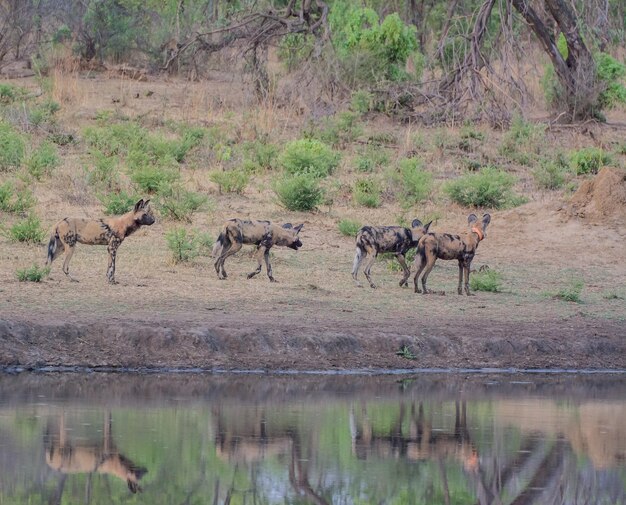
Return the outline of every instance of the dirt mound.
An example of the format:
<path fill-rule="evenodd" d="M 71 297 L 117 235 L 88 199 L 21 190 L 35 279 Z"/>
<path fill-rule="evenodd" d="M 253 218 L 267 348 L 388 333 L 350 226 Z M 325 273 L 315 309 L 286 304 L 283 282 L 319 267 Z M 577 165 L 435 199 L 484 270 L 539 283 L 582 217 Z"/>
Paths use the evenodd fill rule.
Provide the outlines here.
<path fill-rule="evenodd" d="M 593 179 L 584 181 L 573 196 L 570 202 L 570 210 L 572 215 L 592 221 L 610 218 L 622 218 L 626 216 L 626 171 L 614 168 L 603 168 Z"/>

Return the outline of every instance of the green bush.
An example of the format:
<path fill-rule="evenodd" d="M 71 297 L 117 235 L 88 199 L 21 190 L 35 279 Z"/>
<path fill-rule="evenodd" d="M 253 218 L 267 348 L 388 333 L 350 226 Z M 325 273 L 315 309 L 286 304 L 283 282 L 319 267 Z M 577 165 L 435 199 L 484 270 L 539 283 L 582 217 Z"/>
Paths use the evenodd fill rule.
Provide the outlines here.
<path fill-rule="evenodd" d="M 99 197 L 100 202 L 105 206 L 104 213 L 107 215 L 121 215 L 133 209 L 135 204 L 139 200 L 135 195 L 130 195 L 124 191 L 121 191 L 117 193 L 110 193 Z"/>
<path fill-rule="evenodd" d="M 56 147 L 51 142 L 45 141 L 34 151 L 26 161 L 26 166 L 28 171 L 35 179 L 40 180 L 45 176 L 50 175 L 53 169 L 57 167 L 60 163 L 60 159 Z"/>
<path fill-rule="evenodd" d="M 174 182 L 179 179 L 180 174 L 171 169 L 155 167 L 156 166 L 143 166 L 145 167 L 133 171 L 131 175 L 131 180 L 144 192 L 152 193 L 158 191 L 160 187 Z"/>
<path fill-rule="evenodd" d="M 598 104 L 602 110 L 611 109 L 621 104 L 626 103 L 626 87 L 622 82 L 626 74 L 626 66 L 618 61 L 607 53 L 600 52 L 595 55 L 597 77 L 604 89 L 600 93 L 598 97 Z"/>
<path fill-rule="evenodd" d="M 334 147 L 341 146 L 354 141 L 363 133 L 363 129 L 359 122 L 360 116 L 354 112 L 346 111 L 325 119 L 322 123 L 318 136 L 324 142 Z"/>
<path fill-rule="evenodd" d="M 389 190 L 398 196 L 402 204 L 408 206 L 418 203 L 427 199 L 432 192 L 433 178 L 432 174 L 423 169 L 421 160 L 414 158 L 406 158 L 399 161 L 396 168 L 389 171 L 388 176 L 390 186 Z"/>
<path fill-rule="evenodd" d="M 278 148 L 273 144 L 265 141 L 258 140 L 244 143 L 242 147 L 244 154 L 244 166 L 247 171 L 252 172 L 258 172 L 264 170 L 269 170 L 273 168 L 278 155 Z"/>
<path fill-rule="evenodd" d="M 361 151 L 360 155 L 355 160 L 355 170 L 362 172 L 372 172 L 376 169 L 388 165 L 389 161 L 389 156 L 387 152 L 384 148 L 376 147 L 368 145 L 366 149 Z"/>
<path fill-rule="evenodd" d="M 554 298 L 565 301 L 570 302 L 581 303 L 581 294 L 584 287 L 584 282 L 579 279 L 574 279 L 569 282 L 569 284 L 558 291 L 553 297 Z"/>
<path fill-rule="evenodd" d="M 307 61 L 313 52 L 315 38 L 312 34 L 296 33 L 283 36 L 279 43 L 278 52 L 278 57 L 285 65 L 288 72 L 292 71 L 299 67 L 301 63 Z"/>
<path fill-rule="evenodd" d="M 30 268 L 24 269 L 17 269 L 16 274 L 17 279 L 21 282 L 39 282 L 49 275 L 50 271 L 50 267 L 40 267 L 34 263 Z"/>
<path fill-rule="evenodd" d="M 457 178 L 444 185 L 444 190 L 453 201 L 465 206 L 493 208 L 501 208 L 519 203 L 512 192 L 512 188 L 516 181 L 514 176 L 494 167 L 485 167 L 477 173 L 471 173 Z"/>
<path fill-rule="evenodd" d="M 107 156 L 99 151 L 95 151 L 92 153 L 93 161 L 93 167 L 91 170 L 87 170 L 87 177 L 88 183 L 103 191 L 111 191 L 116 190 L 119 186 L 119 171 L 117 158 L 113 156 Z"/>
<path fill-rule="evenodd" d="M 319 185 L 318 178 L 309 173 L 300 173 L 302 174 L 288 175 L 274 182 L 273 189 L 279 200 L 282 205 L 289 210 L 298 211 L 309 211 L 314 209 L 322 202 L 324 194 L 322 189 Z"/>
<path fill-rule="evenodd" d="M 16 242 L 24 242 L 34 244 L 40 243 L 44 238 L 46 234 L 42 228 L 40 220 L 35 215 L 31 215 L 26 218 L 14 224 L 9 228 L 8 235 L 9 239 Z"/>
<path fill-rule="evenodd" d="M 587 174 L 595 174 L 605 165 L 611 163 L 611 159 L 610 155 L 599 148 L 591 147 L 587 147 L 570 153 L 570 166 L 576 175 Z"/>
<path fill-rule="evenodd" d="M 355 112 L 362 115 L 373 110 L 374 106 L 374 95 L 368 91 L 364 90 L 357 90 L 352 93 L 351 100 L 351 104 L 350 108 Z"/>
<path fill-rule="evenodd" d="M 340 156 L 325 144 L 318 140 L 312 139 L 300 139 L 288 143 L 281 154 L 279 160 L 279 164 L 284 168 L 287 173 L 292 175 L 299 174 L 310 174 L 316 177 L 326 177 L 336 168 L 339 162 Z"/>
<path fill-rule="evenodd" d="M 539 152 L 543 143 L 545 130 L 545 126 L 540 124 L 535 124 L 525 120 L 521 115 L 515 115 L 512 120 L 509 129 L 503 137 L 503 141 L 499 149 L 500 155 L 512 157 L 516 161 L 524 161 L 524 157 L 515 157 L 516 152 L 524 154 L 523 151 L 535 154 Z M 528 164 L 528 159 L 527 162 L 522 164 Z"/>
<path fill-rule="evenodd" d="M 359 205 L 370 208 L 378 208 L 381 204 L 381 191 L 379 186 L 375 180 L 367 178 L 369 179 L 360 179 L 355 182 L 353 193 L 354 200 Z"/>
<path fill-rule="evenodd" d="M 209 176 L 210 180 L 219 185 L 221 191 L 228 193 L 233 193 L 242 194 L 244 191 L 250 179 L 250 174 L 243 169 L 232 169 L 234 170 L 216 171 L 212 172 Z"/>
<path fill-rule="evenodd" d="M 532 174 L 538 187 L 542 189 L 553 190 L 558 189 L 563 187 L 566 181 L 566 177 L 568 170 L 568 165 L 565 159 L 561 155 L 555 159 L 544 159 L 540 161 L 539 166 L 532 171 Z"/>
<path fill-rule="evenodd" d="M 182 227 L 176 227 L 166 232 L 165 236 L 168 248 L 171 252 L 173 263 L 181 263 L 189 261 L 194 258 L 200 256 L 209 256 L 213 245 L 213 241 L 209 234 L 195 231 L 189 231 Z"/>
<path fill-rule="evenodd" d="M 52 122 L 54 118 L 54 114 L 60 109 L 60 105 L 56 101 L 49 100 L 27 109 L 27 114 L 29 123 L 34 126 L 40 126 L 45 123 Z"/>
<path fill-rule="evenodd" d="M 35 200 L 31 192 L 27 189 L 16 191 L 10 181 L 7 181 L 0 186 L 0 210 L 11 213 L 21 214 L 31 209 L 35 205 Z"/>
<path fill-rule="evenodd" d="M 159 187 L 157 202 L 161 213 L 165 217 L 180 221 L 191 222 L 192 215 L 196 212 L 210 208 L 208 196 L 198 193 L 186 190 L 179 184 L 169 184 L 165 183 Z"/>
<path fill-rule="evenodd" d="M 19 168 L 23 160 L 25 151 L 25 143 L 21 135 L 17 132 L 8 124 L 0 120 L 0 171 L 7 170 L 13 168 Z"/>
<path fill-rule="evenodd" d="M 470 278 L 470 286 L 472 290 L 476 291 L 497 292 L 501 292 L 501 274 L 495 270 L 489 269 L 473 272 Z"/>
<path fill-rule="evenodd" d="M 357 221 L 352 220 L 348 219 L 342 219 L 338 224 L 338 228 L 341 234 L 345 236 L 355 237 L 357 233 L 361 228 L 361 224 Z"/>
<path fill-rule="evenodd" d="M 0 104 L 9 104 L 14 102 L 23 98 L 27 95 L 27 91 L 23 88 L 18 87 L 8 84 L 0 83 Z"/>

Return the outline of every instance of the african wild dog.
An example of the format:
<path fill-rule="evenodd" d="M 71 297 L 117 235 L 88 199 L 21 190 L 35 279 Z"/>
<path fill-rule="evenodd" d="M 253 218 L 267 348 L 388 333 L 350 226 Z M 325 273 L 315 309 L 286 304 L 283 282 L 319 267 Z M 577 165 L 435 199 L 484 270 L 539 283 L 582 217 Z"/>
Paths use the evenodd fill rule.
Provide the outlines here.
<path fill-rule="evenodd" d="M 452 260 L 458 260 L 459 271 L 458 294 L 463 295 L 462 287 L 464 278 L 465 293 L 470 297 L 469 282 L 470 267 L 478 245 L 486 236 L 486 231 L 491 219 L 490 214 L 484 214 L 480 223 L 475 214 L 469 214 L 468 219 L 470 230 L 463 236 L 453 235 L 446 233 L 429 233 L 423 236 L 419 241 L 415 258 L 416 273 L 414 279 L 415 292 L 419 294 L 418 279 L 419 275 L 424 271 L 422 278 L 422 293 L 426 294 L 431 293 L 426 287 L 426 281 L 437 259 Z"/>
<path fill-rule="evenodd" d="M 407 281 L 410 275 L 410 270 L 405 261 L 405 254 L 412 248 L 416 246 L 419 240 L 428 230 L 432 221 L 425 225 L 418 219 L 414 219 L 410 228 L 395 226 L 383 226 L 379 227 L 367 226 L 361 227 L 356 236 L 356 251 L 353 264 L 352 275 L 358 286 L 360 286 L 357 276 L 360 265 L 364 262 L 363 271 L 372 288 L 376 287 L 370 276 L 370 269 L 379 253 L 390 252 L 395 254 L 403 270 L 403 276 L 399 283 L 400 286 L 407 285 Z"/>
<path fill-rule="evenodd" d="M 69 263 L 74 252 L 76 243 L 92 245 L 106 245 L 109 256 L 107 275 L 108 282 L 115 285 L 115 265 L 117 249 L 126 237 L 134 232 L 143 225 L 152 225 L 155 221 L 152 211 L 148 206 L 149 200 L 140 199 L 135 205 L 134 209 L 120 216 L 102 219 L 66 218 L 56 223 L 48 245 L 48 252 L 46 265 L 50 265 L 63 250 L 65 255 L 62 271 L 73 281 L 78 281 L 69 274 Z"/>
<path fill-rule="evenodd" d="M 267 270 L 267 274 L 271 282 L 276 282 L 273 276 L 269 255 L 271 247 L 275 245 L 289 247 L 297 251 L 302 245 L 298 235 L 304 224 L 293 227 L 290 223 L 280 225 L 267 221 L 255 221 L 236 219 L 226 221 L 213 249 L 212 257 L 217 258 L 214 264 L 219 279 L 226 279 L 227 275 L 224 268 L 224 263 L 227 258 L 240 250 L 243 244 L 253 244 L 257 246 L 256 256 L 258 264 L 257 268 L 247 275 L 248 280 L 262 271 L 262 260 L 264 257 Z"/>
<path fill-rule="evenodd" d="M 118 478 L 127 484 L 129 490 L 133 493 L 142 492 L 139 482 L 148 470 L 138 465 L 119 452 L 113 439 L 111 414 L 109 411 L 105 416 L 101 439 L 97 441 L 81 438 L 71 438 L 71 430 L 66 426 L 65 413 L 60 413 L 58 422 L 53 419 L 49 419 L 44 437 L 45 456 L 47 465 L 51 468 L 63 474 L 70 474 L 85 473 L 90 474 L 97 473 Z"/>

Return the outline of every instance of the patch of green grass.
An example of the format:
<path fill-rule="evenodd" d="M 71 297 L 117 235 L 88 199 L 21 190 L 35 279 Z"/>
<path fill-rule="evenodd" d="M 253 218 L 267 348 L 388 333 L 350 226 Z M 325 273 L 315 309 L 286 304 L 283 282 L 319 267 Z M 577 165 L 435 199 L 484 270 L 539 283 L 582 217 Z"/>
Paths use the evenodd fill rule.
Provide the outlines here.
<path fill-rule="evenodd" d="M 23 137 L 8 124 L 0 120 L 0 171 L 3 171 L 15 168 L 19 168 L 23 160 L 25 152 L 25 143 Z"/>
<path fill-rule="evenodd" d="M 310 174 L 319 178 L 325 177 L 332 173 L 339 163 L 340 156 L 324 143 L 315 139 L 300 139 L 288 143 L 281 154 L 279 160 L 279 164 L 285 169 L 286 173 L 291 175 L 300 174 Z"/>
<path fill-rule="evenodd" d="M 303 174 L 288 175 L 274 181 L 273 185 L 273 189 L 279 200 L 282 205 L 289 210 L 298 211 L 310 211 L 314 209 L 323 201 L 324 195 L 324 191 L 319 185 L 318 178 L 309 173 L 301 173 Z"/>
<path fill-rule="evenodd" d="M 50 272 L 50 267 L 40 267 L 35 264 L 30 267 L 26 269 L 20 269 L 16 270 L 16 275 L 17 279 L 21 282 L 41 282 L 44 278 L 48 276 Z"/>
<path fill-rule="evenodd" d="M 261 140 L 257 140 L 252 142 L 247 142 L 242 145 L 242 149 L 244 154 L 244 160 L 243 165 L 246 171 L 251 172 L 259 172 L 265 170 L 269 170 L 273 169 L 277 161 L 278 153 L 279 151 L 276 145 L 266 141 Z"/>
<path fill-rule="evenodd" d="M 92 152 L 93 161 L 93 165 L 91 169 L 87 169 L 87 182 L 101 191 L 113 191 L 119 189 L 119 172 L 118 159 L 113 156 L 107 156 L 103 153 L 99 151 Z"/>
<path fill-rule="evenodd" d="M 113 193 L 108 193 L 108 194 L 99 196 L 99 200 L 105 206 L 104 213 L 107 215 L 121 215 L 133 209 L 135 204 L 138 200 L 137 196 L 128 194 L 124 191 Z"/>
<path fill-rule="evenodd" d="M 363 133 L 363 129 L 359 121 L 361 116 L 354 112 L 347 111 L 339 113 L 332 117 L 325 119 L 317 135 L 322 141 L 334 147 L 340 147 L 355 140 Z"/>
<path fill-rule="evenodd" d="M 540 189 L 553 190 L 562 188 L 565 184 L 567 176 L 569 170 L 567 162 L 563 156 L 557 156 L 557 159 L 545 159 L 541 160 L 536 168 L 532 172 L 533 177 L 537 185 Z"/>
<path fill-rule="evenodd" d="M 50 141 L 44 141 L 29 157 L 26 161 L 26 167 L 30 175 L 32 175 L 35 179 L 40 180 L 45 176 L 49 176 L 54 168 L 56 168 L 60 163 L 60 159 L 56 147 Z"/>
<path fill-rule="evenodd" d="M 625 300 L 624 296 L 614 292 L 607 292 L 602 295 L 602 299 L 609 300 Z"/>
<path fill-rule="evenodd" d="M 485 167 L 477 173 L 471 173 L 457 178 L 445 184 L 443 189 L 453 201 L 465 206 L 491 208 L 497 209 L 520 204 L 522 200 L 511 192 L 516 180 L 514 176 L 494 167 Z"/>
<path fill-rule="evenodd" d="M 581 303 L 581 294 L 584 287 L 584 282 L 579 279 L 572 279 L 568 285 L 562 288 L 556 293 L 552 295 L 553 298 L 568 302 Z"/>
<path fill-rule="evenodd" d="M 389 164 L 389 154 L 384 148 L 376 147 L 369 145 L 363 150 L 360 153 L 354 160 L 354 166 L 357 171 L 362 172 L 372 172 L 377 169 L 385 166 Z"/>
<path fill-rule="evenodd" d="M 570 166 L 576 175 L 589 174 L 595 174 L 604 166 L 612 162 L 611 156 L 600 148 L 590 147 L 570 152 Z"/>
<path fill-rule="evenodd" d="M 405 344 L 400 349 L 395 352 L 395 354 L 403 358 L 411 360 L 415 360 L 417 357 L 410 348 L 410 347 Z"/>
<path fill-rule="evenodd" d="M 29 215 L 28 217 L 13 224 L 8 231 L 8 237 L 11 241 L 18 242 L 22 242 L 32 244 L 36 244 L 41 243 L 45 236 L 46 235 L 43 229 L 39 218 L 33 215 Z"/>
<path fill-rule="evenodd" d="M 369 208 L 376 208 L 381 206 L 381 190 L 378 183 L 373 179 L 367 178 L 365 179 L 358 179 L 355 183 L 353 190 L 353 197 L 356 204 Z"/>
<path fill-rule="evenodd" d="M 141 191 L 149 193 L 153 193 L 159 190 L 162 186 L 170 184 L 176 181 L 180 178 L 180 174 L 172 169 L 161 168 L 147 165 L 142 168 L 136 170 L 132 172 L 131 177 L 132 182 L 136 184 Z"/>
<path fill-rule="evenodd" d="M 0 104 L 9 104 L 22 99 L 27 95 L 27 91 L 23 88 L 4 83 L 0 83 Z"/>
<path fill-rule="evenodd" d="M 179 184 L 165 184 L 160 185 L 157 197 L 157 202 L 160 212 L 164 217 L 179 221 L 191 222 L 193 214 L 199 211 L 207 209 L 211 207 L 208 197 L 205 195 L 187 190 Z"/>
<path fill-rule="evenodd" d="M 338 224 L 338 228 L 340 232 L 343 236 L 355 237 L 362 225 L 357 221 L 352 220 L 348 219 L 341 219 Z"/>
<path fill-rule="evenodd" d="M 228 193 L 233 193 L 242 194 L 247 186 L 250 178 L 250 173 L 243 169 L 231 169 L 233 170 L 215 171 L 209 175 L 209 179 L 219 185 L 220 191 Z"/>
<path fill-rule="evenodd" d="M 170 251 L 173 263 L 182 263 L 187 262 L 199 256 L 209 256 L 213 245 L 213 240 L 207 233 L 203 233 L 192 230 L 188 230 L 182 227 L 176 227 L 166 232 L 165 236 L 168 248 Z"/>
<path fill-rule="evenodd" d="M 486 270 L 473 272 L 470 277 L 470 286 L 472 290 L 476 291 L 497 292 L 501 292 L 502 282 L 500 273 L 492 269 L 484 269 Z"/>
<path fill-rule="evenodd" d="M 0 186 L 0 210 L 10 213 L 21 214 L 33 208 L 35 200 L 30 190 L 24 189 L 16 191 L 13 185 L 10 181 L 7 181 Z"/>
<path fill-rule="evenodd" d="M 425 200 L 431 195 L 433 184 L 433 175 L 429 172 L 423 169 L 423 162 L 417 158 L 404 158 L 399 161 L 396 169 L 388 171 L 389 188 L 394 194 L 398 195 L 400 203 L 405 207 L 409 207 L 415 204 Z"/>

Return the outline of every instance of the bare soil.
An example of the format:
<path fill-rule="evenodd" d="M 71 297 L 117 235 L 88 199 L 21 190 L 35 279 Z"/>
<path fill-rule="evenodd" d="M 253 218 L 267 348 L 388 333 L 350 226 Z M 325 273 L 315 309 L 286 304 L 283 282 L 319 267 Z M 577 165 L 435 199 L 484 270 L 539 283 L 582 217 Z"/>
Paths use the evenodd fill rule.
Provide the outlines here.
<path fill-rule="evenodd" d="M 626 228 L 623 202 L 612 206 L 602 199 L 603 214 L 579 212 L 591 196 L 575 208 L 567 193 L 532 190 L 527 168 L 519 168 L 520 188 L 531 202 L 514 209 L 492 212 L 492 222 L 473 262 L 476 269 L 485 264 L 502 274 L 503 285 L 500 293 L 477 292 L 473 297 L 456 295 L 457 262 L 438 262 L 429 279 L 430 288 L 447 292 L 445 296 L 421 295 L 397 285 L 400 275 L 381 260 L 371 270 L 379 289 L 357 288 L 350 277 L 355 240 L 339 235 L 336 222 L 346 217 L 372 225 L 395 224 L 403 213 L 405 218 L 436 216 L 433 231 L 464 232 L 469 210 L 441 201 L 431 202 L 404 212 L 390 201 L 378 209 L 357 208 L 339 193 L 333 206 L 314 213 L 288 212 L 278 206 L 271 195 L 268 175 L 253 180 L 244 195 L 221 195 L 198 168 L 183 173 L 188 187 L 212 194 L 215 210 L 197 215 L 191 227 L 217 236 L 222 220 L 232 217 L 264 218 L 280 222 L 304 223 L 301 251 L 275 248 L 271 258 L 277 283 L 270 283 L 264 273 L 251 280 L 245 278 L 255 265 L 249 246 L 225 263 L 230 278 L 218 281 L 210 258 L 201 257 L 188 264 L 172 264 L 163 233 L 175 224 L 160 220 L 127 239 L 119 249 L 115 287 L 106 284 L 106 249 L 78 244 L 70 269 L 81 282 L 72 284 L 61 272 L 61 261 L 53 265 L 51 276 L 41 283 L 18 283 L 15 270 L 45 261 L 45 247 L 14 244 L 0 235 L 0 366 L 180 367 L 282 370 L 333 370 L 363 368 L 475 367 L 626 369 Z M 197 115 L 235 122 L 244 134 L 250 122 L 281 137 L 289 134 L 291 118 L 273 111 L 257 111 L 252 116 L 223 111 L 231 81 L 214 83 L 224 93 L 219 111 L 206 90 L 202 92 L 186 83 L 77 80 L 74 101 L 63 122 L 80 126 L 91 123 L 94 111 L 111 106 L 111 97 L 131 117 L 152 113 L 164 121 L 175 109 L 178 120 L 201 121 Z M 64 165 L 52 180 L 34 185 L 38 213 L 47 227 L 66 216 L 100 217 L 103 210 L 79 175 L 84 161 L 76 146 L 63 153 Z M 433 171 L 443 179 L 458 172 L 450 158 L 432 153 Z M 582 134 L 567 131 L 550 133 L 550 142 L 584 145 L 591 141 Z M 584 282 L 580 303 L 565 302 L 554 295 L 578 281 Z M 593 136 L 608 142 L 622 138 L 623 130 L 604 126 Z M 348 185 L 354 176 L 345 165 L 336 178 Z M 489 144 L 497 144 L 499 133 L 490 132 Z M 397 130 L 399 139 L 408 132 Z M 378 121 L 369 127 L 382 128 Z"/>

